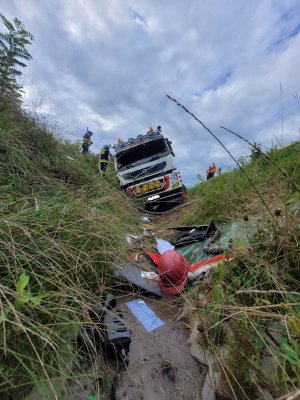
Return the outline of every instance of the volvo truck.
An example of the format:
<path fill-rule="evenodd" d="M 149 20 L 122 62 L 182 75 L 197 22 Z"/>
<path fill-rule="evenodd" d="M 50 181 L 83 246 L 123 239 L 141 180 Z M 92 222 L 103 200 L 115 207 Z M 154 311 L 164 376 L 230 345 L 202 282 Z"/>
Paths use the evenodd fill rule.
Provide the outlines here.
<path fill-rule="evenodd" d="M 131 138 L 124 142 L 117 143 L 114 147 L 115 151 L 114 160 L 114 166 L 120 187 L 130 196 L 136 198 L 145 200 L 146 209 L 150 210 L 155 206 L 182 202 L 186 192 L 180 172 L 176 169 L 175 156 L 172 147 L 172 142 L 162 135 L 160 131 L 153 131 L 144 135 L 139 135 L 135 138 Z"/>

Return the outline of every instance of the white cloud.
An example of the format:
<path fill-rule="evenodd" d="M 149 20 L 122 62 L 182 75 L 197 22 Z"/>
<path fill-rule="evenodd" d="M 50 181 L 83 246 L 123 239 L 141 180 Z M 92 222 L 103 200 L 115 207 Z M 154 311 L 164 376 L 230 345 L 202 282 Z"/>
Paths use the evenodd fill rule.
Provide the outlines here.
<path fill-rule="evenodd" d="M 196 181 L 196 175 L 216 160 L 219 166 L 226 167 L 232 165 L 230 158 L 208 134 L 186 113 L 165 97 L 167 93 L 181 101 L 218 135 L 236 156 L 249 154 L 248 145 L 220 129 L 220 124 L 269 147 L 277 136 L 281 137 L 282 125 L 280 82 L 283 90 L 284 142 L 298 137 L 300 125 L 300 108 L 292 94 L 300 94 L 300 76 L 297 68 L 300 63 L 300 9 L 298 0 L 289 0 L 284 2 L 255 0 L 247 3 L 243 0 L 199 2 L 195 0 L 185 3 L 180 0 L 153 1 L 143 0 L 136 2 L 129 0 L 64 0 L 36 2 L 29 0 L 25 9 L 23 0 L 15 0 L 4 5 L 2 12 L 10 18 L 16 15 L 23 21 L 27 29 L 35 34 L 36 41 L 32 47 L 34 60 L 30 62 L 32 70 L 45 82 L 54 95 L 83 126 L 89 126 L 96 134 L 95 149 L 119 136 L 126 138 L 145 132 L 149 125 L 162 125 L 164 131 L 172 140 L 179 168 L 189 185 Z"/>

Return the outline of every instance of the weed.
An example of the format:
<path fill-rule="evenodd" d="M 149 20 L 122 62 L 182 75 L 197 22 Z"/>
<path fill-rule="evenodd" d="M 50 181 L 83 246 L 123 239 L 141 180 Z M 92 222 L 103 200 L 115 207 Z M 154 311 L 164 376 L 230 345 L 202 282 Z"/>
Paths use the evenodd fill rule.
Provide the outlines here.
<path fill-rule="evenodd" d="M 91 306 L 99 305 L 102 293 L 114 284 L 112 264 L 125 259 L 127 250 L 124 237 L 137 220 L 135 212 L 130 206 L 124 207 L 124 198 L 102 178 L 98 176 L 97 157 L 91 154 L 83 158 L 78 144 L 73 144 L 57 139 L 42 126 L 18 109 L 5 107 L 0 114 L 0 135 L 1 139 L 0 164 L 1 181 L 0 242 L 1 283 L 0 288 L 0 396 L 3 400 L 23 398 L 34 385 L 45 398 L 51 397 L 60 398 L 57 380 L 76 382 L 85 372 L 81 367 L 86 356 L 77 345 L 77 336 L 85 324 L 90 323 L 87 310 Z M 103 363 L 101 367 L 103 375 L 111 373 Z M 92 366 L 97 358 L 96 354 L 90 354 Z"/>
<path fill-rule="evenodd" d="M 274 398 L 296 390 L 299 380 L 300 369 L 299 358 L 300 299 L 299 282 L 299 271 L 300 259 L 299 244 L 300 240 L 299 217 L 289 211 L 291 198 L 297 199 L 292 188 L 278 173 L 278 169 L 262 158 L 244 166 L 251 179 L 261 188 L 271 190 L 270 183 L 275 184 L 278 191 L 273 197 L 270 193 L 268 198 L 278 204 L 280 197 L 283 201 L 283 208 L 276 207 L 274 221 L 269 221 L 265 218 L 254 218 L 248 245 L 237 245 L 240 241 L 233 241 L 232 252 L 233 260 L 213 270 L 205 280 L 196 282 L 188 294 L 193 309 L 198 309 L 198 317 L 201 322 L 201 344 L 211 350 L 218 360 L 221 373 L 221 382 L 217 392 L 222 398 L 242 399 L 265 398 L 267 390 Z M 245 207 L 246 199 L 253 201 L 254 193 L 249 185 L 242 178 L 239 170 L 235 170 L 216 177 L 191 189 L 190 194 L 198 202 L 191 213 L 184 218 L 185 221 L 201 222 L 209 216 L 221 218 L 246 215 L 245 221 L 249 221 L 249 207 Z M 291 175 L 299 177 L 299 142 L 291 146 L 270 153 Z"/>

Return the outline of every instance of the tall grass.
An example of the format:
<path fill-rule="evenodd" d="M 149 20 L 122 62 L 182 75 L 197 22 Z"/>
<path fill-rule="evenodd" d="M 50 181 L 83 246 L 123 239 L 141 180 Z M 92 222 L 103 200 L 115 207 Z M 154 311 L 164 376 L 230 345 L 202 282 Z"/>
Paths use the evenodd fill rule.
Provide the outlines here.
<path fill-rule="evenodd" d="M 0 114 L 0 180 L 1 184 L 0 235 L 0 372 L 0 399 L 20 399 L 36 385 L 43 394 L 44 398 L 61 398 L 56 380 L 63 378 L 73 381 L 84 374 L 82 367 L 83 355 L 77 344 L 77 335 L 88 322 L 88 307 L 100 303 L 101 295 L 113 283 L 112 264 L 124 259 L 127 251 L 124 236 L 136 222 L 136 214 L 129 204 L 124 208 L 124 198 L 114 188 L 98 175 L 97 157 L 91 154 L 84 157 L 80 152 L 79 145 L 57 139 L 45 128 L 16 108 L 2 107 Z M 103 375 L 108 368 L 102 364 Z M 96 355 L 90 357 L 94 363 Z"/>
<path fill-rule="evenodd" d="M 198 316 L 199 343 L 204 349 L 209 350 L 216 361 L 221 378 L 217 390 L 220 399 L 251 399 L 288 398 L 287 393 L 298 393 L 300 377 L 300 289 L 299 280 L 300 252 L 299 248 L 300 238 L 299 195 L 273 164 L 266 159 L 261 158 L 250 163 L 244 161 L 243 168 L 268 203 L 269 207 L 274 209 L 274 217 L 271 221 L 268 214 L 261 214 L 262 207 L 254 191 L 237 169 L 217 176 L 206 182 L 201 182 L 189 191 L 189 196 L 193 198 L 195 204 L 182 219 L 186 223 L 202 223 L 211 218 L 221 221 L 229 221 L 240 218 L 250 225 L 248 240 L 248 245 L 243 248 L 238 237 L 232 244 L 233 261 L 225 263 L 213 271 L 208 278 L 196 282 L 188 293 L 189 300 L 193 308 L 193 320 Z M 296 184 L 300 182 L 300 142 L 282 149 L 271 151 L 270 157 L 286 171 Z M 255 214 L 246 222 L 250 213 Z"/>

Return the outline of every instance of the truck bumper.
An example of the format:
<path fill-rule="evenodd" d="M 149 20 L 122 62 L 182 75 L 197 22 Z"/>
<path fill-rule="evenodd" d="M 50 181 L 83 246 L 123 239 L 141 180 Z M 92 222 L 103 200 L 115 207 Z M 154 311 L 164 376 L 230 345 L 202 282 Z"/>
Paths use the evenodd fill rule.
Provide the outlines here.
<path fill-rule="evenodd" d="M 146 200 L 146 204 L 152 204 L 167 203 L 165 202 L 172 203 L 177 203 L 182 201 L 183 199 L 183 189 L 182 187 L 171 190 L 159 192 L 148 196 L 143 198 Z"/>

